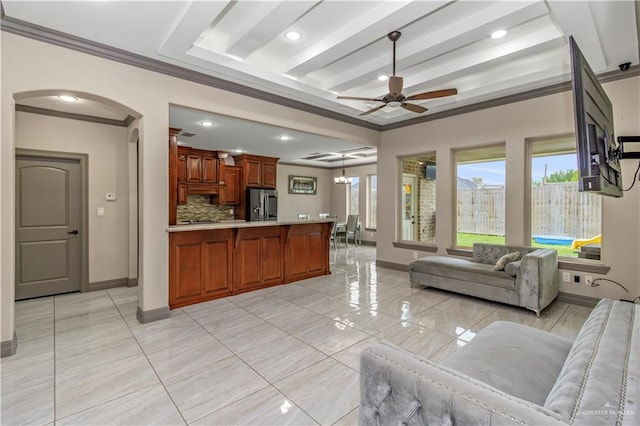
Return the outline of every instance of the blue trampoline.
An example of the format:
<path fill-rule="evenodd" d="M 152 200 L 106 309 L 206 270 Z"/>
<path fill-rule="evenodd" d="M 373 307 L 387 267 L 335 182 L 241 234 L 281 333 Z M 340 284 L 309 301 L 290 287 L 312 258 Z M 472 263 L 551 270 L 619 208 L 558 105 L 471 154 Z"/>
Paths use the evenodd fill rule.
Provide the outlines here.
<path fill-rule="evenodd" d="M 569 246 L 573 243 L 574 238 L 570 237 L 560 236 L 538 235 L 534 235 L 533 237 L 536 243 L 541 244 Z"/>

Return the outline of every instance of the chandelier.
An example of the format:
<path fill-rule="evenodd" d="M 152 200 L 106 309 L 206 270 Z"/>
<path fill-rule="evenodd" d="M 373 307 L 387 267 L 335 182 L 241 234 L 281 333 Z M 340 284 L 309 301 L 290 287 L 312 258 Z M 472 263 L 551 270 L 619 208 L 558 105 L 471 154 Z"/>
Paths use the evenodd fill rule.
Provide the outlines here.
<path fill-rule="evenodd" d="M 351 184 L 352 178 L 345 175 L 345 170 L 344 165 L 345 155 L 343 155 L 342 158 L 343 166 L 342 171 L 342 175 L 337 177 L 334 177 L 334 183 L 337 184 Z"/>

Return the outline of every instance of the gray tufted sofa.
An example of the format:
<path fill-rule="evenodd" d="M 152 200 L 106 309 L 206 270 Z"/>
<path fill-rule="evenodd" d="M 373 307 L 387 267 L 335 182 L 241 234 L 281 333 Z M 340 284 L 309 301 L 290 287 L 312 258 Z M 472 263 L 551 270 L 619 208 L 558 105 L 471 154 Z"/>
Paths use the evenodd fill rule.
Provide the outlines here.
<path fill-rule="evenodd" d="M 541 311 L 555 299 L 559 290 L 559 282 L 557 260 L 557 251 L 550 249 L 540 249 L 528 247 L 476 243 L 473 247 L 473 257 L 469 259 L 446 256 L 429 256 L 410 262 L 409 267 L 411 285 L 417 284 L 446 290 L 530 309 L 539 317 Z M 494 266 L 500 257 L 508 253 L 520 251 L 520 260 L 507 264 L 504 271 L 495 271 Z"/>
<path fill-rule="evenodd" d="M 509 322 L 495 322 L 477 334 L 472 341 L 439 364 L 385 343 L 376 344 L 362 351 L 360 375 L 361 394 L 359 425 L 497 425 L 525 424 L 536 425 L 640 425 L 640 306 L 629 303 L 602 299 L 594 309 L 573 342 L 541 330 Z"/>

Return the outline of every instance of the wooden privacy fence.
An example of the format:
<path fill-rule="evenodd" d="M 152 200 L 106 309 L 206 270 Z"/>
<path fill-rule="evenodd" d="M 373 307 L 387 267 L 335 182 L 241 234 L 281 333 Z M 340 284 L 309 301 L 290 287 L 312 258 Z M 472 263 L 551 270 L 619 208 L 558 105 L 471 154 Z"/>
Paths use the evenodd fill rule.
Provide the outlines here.
<path fill-rule="evenodd" d="M 576 182 L 546 184 L 542 186 L 533 186 L 531 194 L 531 213 L 532 235 L 542 235 L 565 236 L 576 238 L 590 238 L 600 234 L 601 214 L 601 196 L 584 192 L 579 192 Z M 483 187 L 470 189 L 458 189 L 457 206 L 457 214 L 458 232 L 497 235 L 505 235 L 504 226 L 505 208 L 504 187 Z"/>

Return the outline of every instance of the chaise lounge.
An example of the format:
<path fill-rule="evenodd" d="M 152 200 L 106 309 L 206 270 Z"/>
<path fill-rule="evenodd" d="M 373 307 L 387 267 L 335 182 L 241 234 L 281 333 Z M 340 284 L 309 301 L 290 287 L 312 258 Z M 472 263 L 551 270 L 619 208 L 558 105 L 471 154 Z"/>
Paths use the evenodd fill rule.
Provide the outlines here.
<path fill-rule="evenodd" d="M 537 315 L 557 297 L 559 289 L 557 254 L 556 250 L 516 246 L 476 243 L 473 247 L 473 256 L 470 260 L 449 256 L 430 256 L 412 261 L 409 265 L 410 279 L 411 285 L 419 285 L 446 290 L 526 308 L 534 311 Z M 502 270 L 495 270 L 496 263 L 505 255 L 516 252 L 519 254 L 517 260 L 507 263 Z"/>

